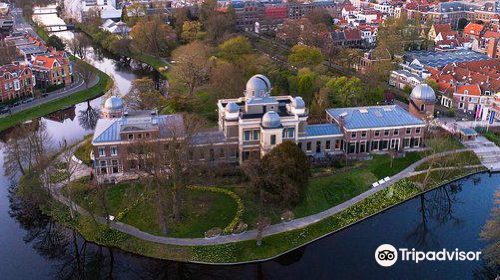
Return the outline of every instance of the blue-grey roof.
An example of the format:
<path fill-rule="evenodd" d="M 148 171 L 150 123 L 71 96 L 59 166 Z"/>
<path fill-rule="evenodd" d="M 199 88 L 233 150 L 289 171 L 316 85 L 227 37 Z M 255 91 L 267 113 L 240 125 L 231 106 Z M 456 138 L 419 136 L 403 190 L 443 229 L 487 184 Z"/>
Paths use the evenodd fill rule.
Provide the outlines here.
<path fill-rule="evenodd" d="M 477 133 L 474 129 L 470 128 L 461 128 L 460 130 L 462 134 L 464 134 L 466 136 L 472 136 L 477 135 Z"/>
<path fill-rule="evenodd" d="M 419 61 L 423 66 L 428 66 L 434 68 L 438 68 L 446 66 L 446 65 L 458 62 L 466 62 L 480 60 L 488 60 L 493 59 L 486 55 L 472 51 L 466 50 L 458 50 L 460 51 L 450 52 L 424 51 L 413 51 L 409 52 L 404 55 L 404 60 L 408 63 L 412 63 L 415 59 Z"/>
<path fill-rule="evenodd" d="M 354 107 L 346 108 L 341 108 L 327 109 L 327 113 L 329 114 L 337 120 L 339 120 L 342 114 L 344 116 L 344 127 L 347 129 L 361 129 L 366 128 L 366 129 L 391 127 L 415 125 L 424 125 L 424 122 L 397 105 L 388 105 L 386 106 Z"/>
<path fill-rule="evenodd" d="M 339 135 L 343 134 L 337 124 L 318 124 L 314 125 L 308 125 L 306 129 L 306 133 L 307 137 L 321 136 L 334 135 Z"/>
<path fill-rule="evenodd" d="M 96 126 L 94 133 L 94 137 L 91 144 L 100 143 L 115 142 L 120 140 L 120 127 L 121 123 L 120 119 L 99 119 Z"/>

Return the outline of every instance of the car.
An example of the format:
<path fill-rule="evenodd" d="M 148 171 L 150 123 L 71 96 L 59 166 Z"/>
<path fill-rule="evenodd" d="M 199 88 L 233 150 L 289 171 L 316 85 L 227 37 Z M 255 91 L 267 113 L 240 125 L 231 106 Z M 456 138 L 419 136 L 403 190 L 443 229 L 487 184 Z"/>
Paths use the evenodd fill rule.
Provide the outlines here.
<path fill-rule="evenodd" d="M 10 113 L 11 109 L 9 107 L 5 107 L 1 109 L 0 113 L 3 114 Z"/>
<path fill-rule="evenodd" d="M 16 107 L 22 104 L 18 101 L 14 103 L 13 102 L 12 107 Z"/>

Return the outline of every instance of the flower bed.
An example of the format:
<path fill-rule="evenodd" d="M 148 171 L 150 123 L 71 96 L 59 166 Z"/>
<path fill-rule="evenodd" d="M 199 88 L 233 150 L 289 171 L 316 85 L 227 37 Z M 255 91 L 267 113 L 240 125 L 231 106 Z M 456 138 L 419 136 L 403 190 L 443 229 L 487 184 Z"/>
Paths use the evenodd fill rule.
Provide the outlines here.
<path fill-rule="evenodd" d="M 237 204 L 237 211 L 234 218 L 233 219 L 230 224 L 223 229 L 222 234 L 226 235 L 232 233 L 233 229 L 239 225 L 242 220 L 241 220 L 244 213 L 244 205 L 242 199 L 235 193 L 226 189 L 214 187 L 200 186 L 195 185 L 191 185 L 186 187 L 189 189 L 194 190 L 200 190 L 213 192 L 217 193 L 221 193 L 230 196 Z"/>

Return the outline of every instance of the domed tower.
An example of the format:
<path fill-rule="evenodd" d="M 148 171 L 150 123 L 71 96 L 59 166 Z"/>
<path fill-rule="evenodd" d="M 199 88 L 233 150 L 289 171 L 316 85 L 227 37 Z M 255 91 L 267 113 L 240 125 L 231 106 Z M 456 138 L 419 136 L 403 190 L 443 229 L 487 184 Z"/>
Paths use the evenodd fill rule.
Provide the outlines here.
<path fill-rule="evenodd" d="M 436 100 L 436 96 L 434 91 L 429 85 L 425 84 L 420 84 L 413 89 L 410 96 L 409 112 L 413 115 L 421 119 L 429 119 L 433 117 L 435 104 Z"/>
<path fill-rule="evenodd" d="M 239 107 L 234 101 L 230 101 L 224 108 L 225 114 L 225 119 L 229 121 L 233 121 L 238 120 L 239 114 Z"/>
<path fill-rule="evenodd" d="M 257 75 L 252 76 L 248 81 L 246 85 L 245 96 L 247 100 L 256 99 L 261 99 L 269 96 L 270 94 L 271 88 L 271 84 L 268 78 L 265 76 L 261 74 L 257 74 Z"/>
<path fill-rule="evenodd" d="M 263 115 L 261 124 L 262 128 L 261 130 L 262 136 L 260 140 L 261 142 L 261 156 L 263 156 L 272 150 L 278 144 L 282 143 L 283 139 L 283 134 L 282 136 L 283 128 L 280 116 L 275 111 L 269 111 Z"/>
<path fill-rule="evenodd" d="M 112 96 L 105 101 L 102 111 L 102 114 L 103 118 L 121 118 L 124 110 L 124 104 L 121 98 L 116 96 Z"/>

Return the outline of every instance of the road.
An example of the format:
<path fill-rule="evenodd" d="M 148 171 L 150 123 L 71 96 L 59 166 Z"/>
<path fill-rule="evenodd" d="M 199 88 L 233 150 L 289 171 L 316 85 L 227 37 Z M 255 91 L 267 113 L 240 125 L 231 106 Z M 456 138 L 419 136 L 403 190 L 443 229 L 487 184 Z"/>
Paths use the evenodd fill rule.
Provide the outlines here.
<path fill-rule="evenodd" d="M 14 26 L 14 31 L 16 31 L 24 33 L 28 33 L 33 36 L 37 35 L 36 34 L 31 25 L 28 24 L 25 20 L 23 16 L 22 9 L 18 8 L 14 8 L 11 12 L 12 16 L 13 16 Z"/>

